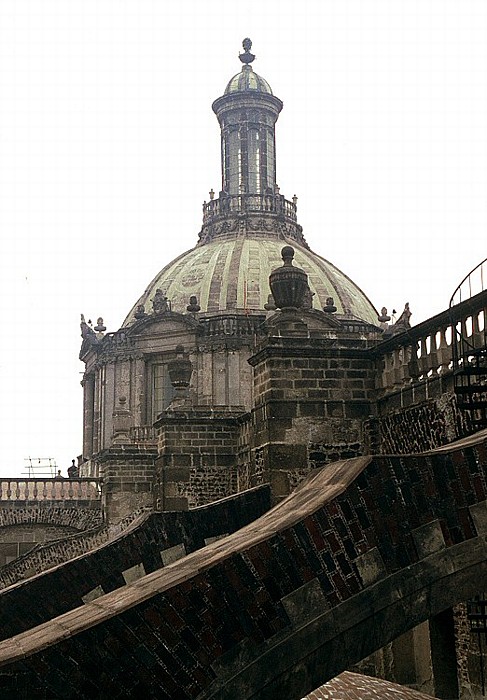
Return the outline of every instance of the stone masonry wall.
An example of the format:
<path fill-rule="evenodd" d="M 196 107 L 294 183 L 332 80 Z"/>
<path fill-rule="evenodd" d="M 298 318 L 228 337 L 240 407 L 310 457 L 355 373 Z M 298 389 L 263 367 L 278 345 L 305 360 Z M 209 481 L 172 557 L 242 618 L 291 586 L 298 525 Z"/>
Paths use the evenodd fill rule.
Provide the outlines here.
<path fill-rule="evenodd" d="M 485 559 L 487 454 L 485 444 L 469 442 L 455 450 L 426 455 L 363 457 L 320 470 L 286 502 L 243 530 L 186 558 L 166 571 L 156 572 L 124 590 L 110 592 L 94 605 L 64 615 L 62 626 L 53 623 L 0 644 L 1 690 L 17 698 L 28 687 L 55 697 L 78 697 L 82 687 L 86 696 L 140 696 L 187 700 L 198 697 L 257 698 L 298 698 L 414 626 L 474 591 L 487 570 Z M 89 672 L 96 667 L 103 668 L 104 674 Z"/>
<path fill-rule="evenodd" d="M 403 454 L 424 452 L 452 442 L 471 432 L 467 417 L 458 408 L 453 386 L 451 374 L 432 376 L 424 381 L 410 384 L 378 400 L 378 416 L 375 422 L 376 437 L 381 454 Z M 457 666 L 461 698 L 481 697 L 475 694 L 475 687 L 480 688 L 477 641 L 471 637 L 465 614 L 466 604 L 460 604 L 454 608 Z"/>
<path fill-rule="evenodd" d="M 155 424 L 158 432 L 157 489 L 158 506 L 164 510 L 183 510 L 212 502 L 237 492 L 237 475 L 239 422 L 242 412 L 222 409 L 214 410 L 203 407 L 197 407 L 184 411 L 167 411 Z"/>
<path fill-rule="evenodd" d="M 100 466 L 100 473 L 103 479 L 102 499 L 104 512 L 109 523 L 115 524 L 142 508 L 152 508 L 154 504 L 154 464 L 156 456 L 156 449 L 149 447 L 129 445 L 118 445 L 105 450 L 96 456 Z"/>
<path fill-rule="evenodd" d="M 297 486 L 310 470 L 338 460 L 352 458 L 365 453 L 364 424 L 373 411 L 373 395 L 375 384 L 375 366 L 360 347 L 333 348 L 318 339 L 270 338 L 269 344 L 253 357 L 256 405 L 253 414 L 255 438 L 253 451 L 261 450 L 264 460 L 264 479 L 271 482 L 274 495 L 279 500 Z"/>
<path fill-rule="evenodd" d="M 392 454 L 416 453 L 433 449 L 459 439 L 472 432 L 466 416 L 458 409 L 453 387 L 451 375 L 438 375 L 425 381 L 410 384 L 399 390 L 380 397 L 377 402 L 378 414 L 376 426 L 380 452 Z"/>
<path fill-rule="evenodd" d="M 65 546 L 65 558 L 78 554 L 75 558 L 32 578 L 0 591 L 0 607 L 2 614 L 1 639 L 31 628 L 108 592 L 125 585 L 146 574 L 156 570 L 204 546 L 208 542 L 234 532 L 262 515 L 270 506 L 269 487 L 261 487 L 192 511 L 182 512 L 143 514 L 113 540 L 106 542 L 110 533 L 106 526 L 100 534 L 105 544 L 92 540 L 91 551 L 84 553 L 71 550 L 69 539 L 44 548 L 44 569 L 57 564 L 62 554 L 60 547 Z"/>

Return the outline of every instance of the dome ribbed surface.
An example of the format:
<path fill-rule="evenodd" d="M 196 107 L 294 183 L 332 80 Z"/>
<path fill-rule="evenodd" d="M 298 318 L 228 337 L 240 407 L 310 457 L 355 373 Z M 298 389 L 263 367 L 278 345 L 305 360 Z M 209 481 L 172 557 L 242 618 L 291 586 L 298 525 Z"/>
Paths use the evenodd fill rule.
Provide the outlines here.
<path fill-rule="evenodd" d="M 190 296 L 195 295 L 203 313 L 211 313 L 243 311 L 259 311 L 264 313 L 264 306 L 270 293 L 269 276 L 274 269 L 282 265 L 281 250 L 285 244 L 292 245 L 295 251 L 294 264 L 306 271 L 310 288 L 313 293 L 313 307 L 321 310 L 330 296 L 334 298 L 338 314 L 349 313 L 358 318 L 377 325 L 377 312 L 365 294 L 342 272 L 328 261 L 292 241 L 281 238 L 241 237 L 222 241 L 218 240 L 195 248 L 183 254 L 167 265 L 152 281 L 125 320 L 123 326 L 133 323 L 136 306 L 143 304 L 147 313 L 152 313 L 152 302 L 157 288 L 161 289 L 170 301 L 172 311 L 186 314 Z"/>
<path fill-rule="evenodd" d="M 272 95 L 272 89 L 266 80 L 253 71 L 252 66 L 244 66 L 241 72 L 235 75 L 229 82 L 226 87 L 224 94 L 226 95 L 239 92 L 257 92 L 266 93 Z"/>

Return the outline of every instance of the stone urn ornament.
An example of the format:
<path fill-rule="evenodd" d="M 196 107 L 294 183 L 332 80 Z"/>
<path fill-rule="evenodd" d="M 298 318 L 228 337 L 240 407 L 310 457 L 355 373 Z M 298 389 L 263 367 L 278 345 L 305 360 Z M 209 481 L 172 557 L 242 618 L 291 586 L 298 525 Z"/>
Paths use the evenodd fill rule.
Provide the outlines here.
<path fill-rule="evenodd" d="M 181 408 L 190 404 L 189 393 L 189 387 L 193 370 L 193 365 L 186 354 L 182 345 L 178 345 L 175 349 L 176 353 L 176 358 L 168 363 L 168 372 L 171 383 L 175 391 L 174 396 L 168 410 Z"/>
<path fill-rule="evenodd" d="M 301 309 L 307 293 L 309 289 L 308 282 L 308 276 L 303 270 L 293 265 L 294 251 L 293 247 L 289 246 L 284 246 L 281 251 L 281 255 L 283 260 L 283 266 L 272 271 L 269 277 L 269 282 L 276 307 L 282 310 Z"/>

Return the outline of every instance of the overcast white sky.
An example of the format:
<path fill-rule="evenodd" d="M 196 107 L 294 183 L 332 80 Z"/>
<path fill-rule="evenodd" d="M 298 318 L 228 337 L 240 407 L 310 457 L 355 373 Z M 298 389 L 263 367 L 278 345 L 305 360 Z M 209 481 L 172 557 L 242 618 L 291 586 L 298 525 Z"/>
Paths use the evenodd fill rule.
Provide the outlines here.
<path fill-rule="evenodd" d="M 0 475 L 20 476 L 26 457 L 53 457 L 63 471 L 81 451 L 82 404 L 79 317 L 104 318 L 109 331 L 116 330 L 151 278 L 176 255 L 194 246 L 201 223 L 201 204 L 211 188 L 220 189 L 219 128 L 210 105 L 241 66 L 237 58 L 244 36 L 253 39 L 254 69 L 266 78 L 285 105 L 277 125 L 277 179 L 286 198 L 298 195 L 299 218 L 311 247 L 349 275 L 377 305 L 400 310 L 408 300 L 415 324 L 445 309 L 456 284 L 487 255 L 487 0 L 248 0 L 244 2 L 208 0 L 0 0 L 0 295 L 2 330 L 0 349 Z"/>

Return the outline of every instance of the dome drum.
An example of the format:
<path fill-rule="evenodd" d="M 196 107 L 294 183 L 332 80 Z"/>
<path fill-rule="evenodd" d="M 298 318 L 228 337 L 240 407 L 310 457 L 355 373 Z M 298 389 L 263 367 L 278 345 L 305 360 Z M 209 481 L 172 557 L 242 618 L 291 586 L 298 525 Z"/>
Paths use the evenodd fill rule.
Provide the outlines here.
<path fill-rule="evenodd" d="M 273 95 L 259 92 L 246 92 L 238 93 L 226 94 L 218 98 L 213 102 L 212 107 L 220 123 L 231 113 L 236 111 L 239 116 L 242 110 L 246 111 L 253 108 L 263 108 L 272 114 L 275 122 L 278 117 L 283 107 L 283 102 L 278 98 Z"/>

